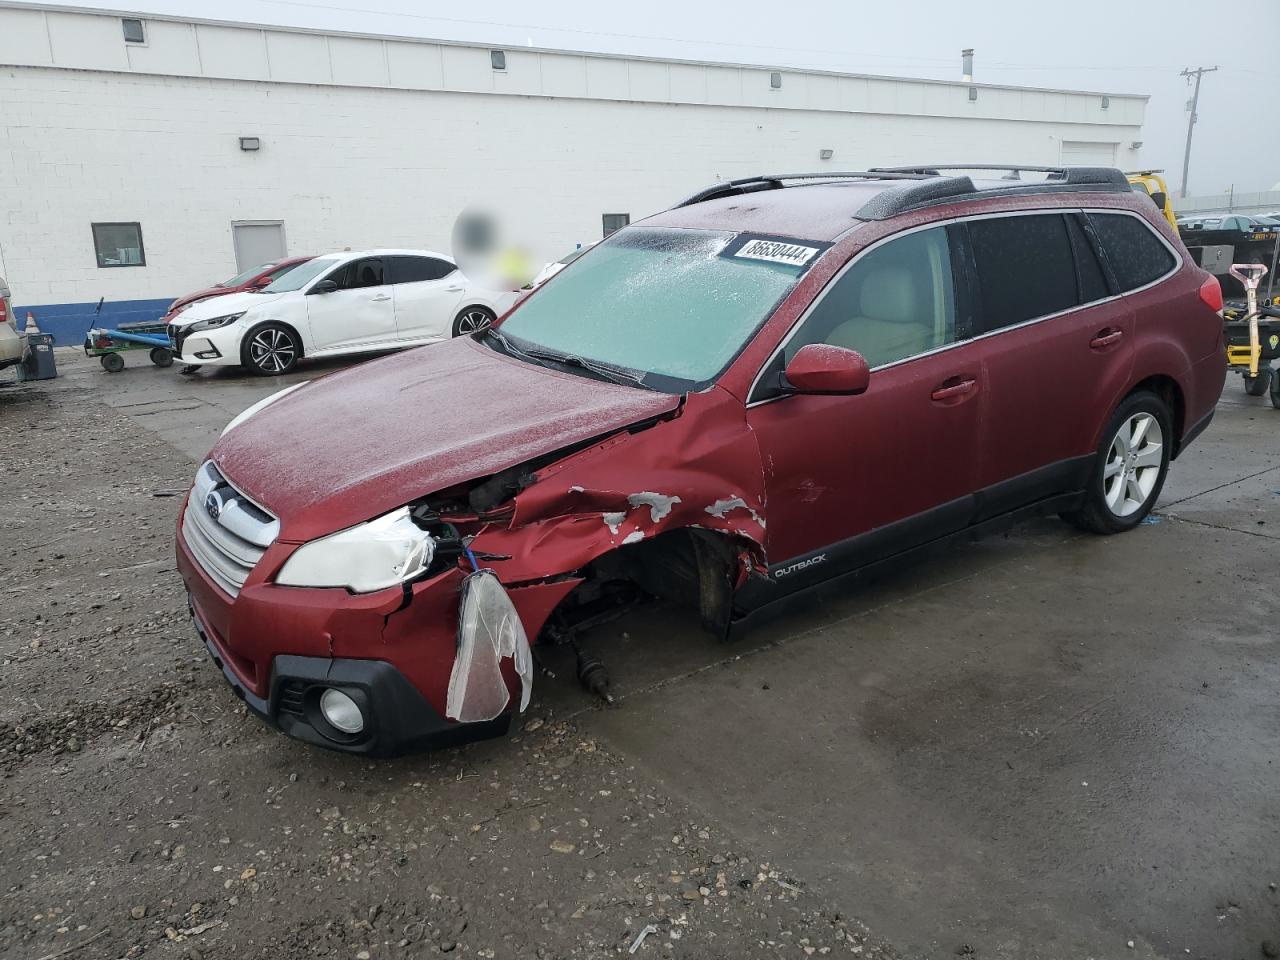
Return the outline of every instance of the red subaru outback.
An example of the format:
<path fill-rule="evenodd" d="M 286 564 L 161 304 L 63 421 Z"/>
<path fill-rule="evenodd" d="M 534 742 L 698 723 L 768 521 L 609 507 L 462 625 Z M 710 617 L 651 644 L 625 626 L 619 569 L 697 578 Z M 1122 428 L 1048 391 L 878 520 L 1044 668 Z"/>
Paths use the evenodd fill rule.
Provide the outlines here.
<path fill-rule="evenodd" d="M 715 184 L 672 209 L 616 233 L 538 289 L 491 330 L 360 366 L 280 393 L 232 423 L 201 468 L 180 522 L 177 549 L 196 628 L 236 692 L 271 725 L 316 744 L 359 753 L 387 754 L 500 734 L 529 699 L 532 644 L 563 639 L 639 597 L 685 602 L 713 634 L 729 635 L 759 609 L 958 537 L 1047 513 L 1103 535 L 1133 529 L 1155 503 L 1170 463 L 1209 422 L 1225 376 L 1219 284 L 1195 264 L 1153 206 L 1114 169 L 1054 168 L 1041 180 L 975 179 L 946 168 L 913 168 L 831 176 L 772 176 Z"/>

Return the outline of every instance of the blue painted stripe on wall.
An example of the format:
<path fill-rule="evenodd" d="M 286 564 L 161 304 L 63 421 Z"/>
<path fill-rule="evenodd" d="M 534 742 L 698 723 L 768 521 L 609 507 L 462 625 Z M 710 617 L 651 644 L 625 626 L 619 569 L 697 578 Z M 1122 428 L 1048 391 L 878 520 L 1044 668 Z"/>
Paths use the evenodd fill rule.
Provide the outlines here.
<path fill-rule="evenodd" d="M 109 327 L 120 323 L 158 320 L 164 315 L 174 298 L 125 301 L 104 302 L 99 313 L 97 302 L 32 306 L 14 305 L 13 310 L 20 330 L 25 328 L 27 313 L 31 313 L 41 331 L 54 334 L 56 346 L 81 345 L 88 330 L 94 327 Z"/>

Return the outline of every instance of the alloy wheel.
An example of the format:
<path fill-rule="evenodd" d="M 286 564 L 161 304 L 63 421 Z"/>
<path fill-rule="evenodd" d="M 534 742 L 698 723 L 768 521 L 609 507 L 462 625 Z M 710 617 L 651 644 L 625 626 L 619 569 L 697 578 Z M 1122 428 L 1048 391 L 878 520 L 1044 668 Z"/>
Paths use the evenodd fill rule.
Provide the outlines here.
<path fill-rule="evenodd" d="M 478 309 L 469 309 L 458 318 L 458 331 L 459 335 L 471 334 L 486 329 L 492 324 L 493 318 L 486 311 Z"/>
<path fill-rule="evenodd" d="M 1112 441 L 1102 475 L 1104 500 L 1112 514 L 1121 518 L 1131 516 L 1146 504 L 1159 479 L 1163 462 L 1163 432 L 1157 418 L 1149 413 L 1139 411 L 1124 421 Z"/>
<path fill-rule="evenodd" d="M 269 373 L 283 373 L 294 363 L 296 350 L 291 338 L 282 330 L 270 328 L 256 333 L 251 340 L 249 346 L 250 358 L 259 369 Z"/>

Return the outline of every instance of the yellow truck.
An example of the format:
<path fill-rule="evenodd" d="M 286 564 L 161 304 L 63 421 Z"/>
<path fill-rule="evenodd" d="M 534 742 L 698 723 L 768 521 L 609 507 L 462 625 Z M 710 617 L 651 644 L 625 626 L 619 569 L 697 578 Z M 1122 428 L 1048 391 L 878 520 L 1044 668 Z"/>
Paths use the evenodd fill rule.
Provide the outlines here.
<path fill-rule="evenodd" d="M 1134 192 L 1146 193 L 1156 204 L 1175 232 L 1178 233 L 1178 227 L 1172 201 L 1166 183 L 1161 175 L 1163 170 L 1149 170 L 1129 171 L 1125 174 Z"/>

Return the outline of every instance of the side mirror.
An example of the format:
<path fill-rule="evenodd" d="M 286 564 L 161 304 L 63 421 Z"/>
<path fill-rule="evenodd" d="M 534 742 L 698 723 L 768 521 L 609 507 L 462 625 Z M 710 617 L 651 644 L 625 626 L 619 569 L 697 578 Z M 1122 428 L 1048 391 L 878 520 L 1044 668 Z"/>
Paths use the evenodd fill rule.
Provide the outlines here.
<path fill-rule="evenodd" d="M 1167 201 L 1167 195 L 1163 192 L 1158 191 L 1151 194 L 1150 195 L 1158 208 L 1163 211 Z"/>
<path fill-rule="evenodd" d="M 786 392 L 796 394 L 855 395 L 865 392 L 869 385 L 870 369 L 864 357 L 856 351 L 828 344 L 808 344 L 800 349 L 787 365 L 783 377 L 783 387 Z"/>
<path fill-rule="evenodd" d="M 334 292 L 339 289 L 338 285 L 335 280 L 328 279 L 324 279 L 313 285 L 308 292 L 308 295 L 319 294 L 326 294 Z"/>

